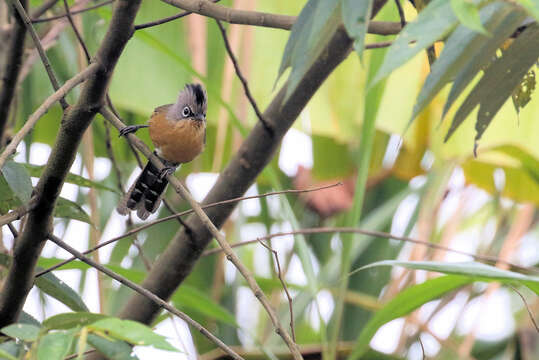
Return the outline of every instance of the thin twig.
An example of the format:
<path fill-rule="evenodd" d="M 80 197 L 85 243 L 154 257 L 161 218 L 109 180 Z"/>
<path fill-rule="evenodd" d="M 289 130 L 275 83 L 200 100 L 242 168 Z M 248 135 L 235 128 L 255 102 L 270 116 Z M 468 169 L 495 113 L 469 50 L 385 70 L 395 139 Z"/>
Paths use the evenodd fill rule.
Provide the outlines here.
<path fill-rule="evenodd" d="M 114 2 L 114 0 L 107 0 L 102 3 L 78 10 L 70 11 L 71 15 L 75 15 L 95 9 L 101 7 L 108 5 Z M 45 18 L 37 18 L 37 16 L 33 16 L 33 17 L 31 21 L 33 23 L 39 23 L 51 21 L 63 18 L 68 16 L 68 13 L 58 15 L 54 16 Z"/>
<path fill-rule="evenodd" d="M 233 358 L 238 360 L 242 359 L 240 356 L 200 324 L 181 311 L 170 305 L 165 301 L 146 289 L 125 278 L 85 256 L 53 234 L 49 234 L 49 240 L 79 259 L 97 270 L 137 292 L 186 322 L 191 325 Z"/>
<path fill-rule="evenodd" d="M 225 28 L 223 26 L 220 20 L 215 19 L 215 23 L 216 22 L 222 35 L 225 47 L 231 61 L 234 67 L 236 74 L 243 86 L 245 94 L 251 105 L 259 120 L 263 125 L 266 130 L 273 136 L 274 132 L 273 128 L 265 118 L 259 109 L 249 89 L 248 83 L 244 76 L 243 76 L 238 64 L 237 60 L 233 52 L 227 37 Z"/>
<path fill-rule="evenodd" d="M 42 46 L 39 38 L 35 30 L 32 25 L 29 17 L 25 10 L 22 6 L 19 0 L 8 0 L 15 8 L 19 14 L 23 21 L 34 42 L 36 48 L 39 54 L 54 90 L 57 91 L 60 87 L 48 58 Z M 69 106 L 64 97 L 60 97 L 59 101 L 61 105 L 64 110 Z"/>
<path fill-rule="evenodd" d="M 51 106 L 61 99 L 63 99 L 70 90 L 94 74 L 99 68 L 99 64 L 93 63 L 69 80 L 65 82 L 63 86 L 45 100 L 33 114 L 28 119 L 23 126 L 11 140 L 11 141 L 0 156 L 0 170 L 10 155 L 11 156 L 15 152 L 18 145 L 23 139 L 32 129 L 41 116 L 45 114 Z"/>
<path fill-rule="evenodd" d="M 308 228 L 286 232 L 282 232 L 265 235 L 255 239 L 233 244 L 231 244 L 231 247 L 236 247 L 254 243 L 263 240 L 284 236 L 302 234 L 338 233 L 356 233 L 374 237 L 379 237 L 420 244 L 431 248 L 438 249 L 469 256 L 477 260 L 483 261 L 490 264 L 498 262 L 507 264 L 513 268 L 528 273 L 537 273 L 538 271 L 533 268 L 524 267 L 505 261 L 493 256 L 473 254 L 458 250 L 438 245 L 438 244 L 403 236 L 399 236 L 384 232 L 378 231 L 366 230 L 350 227 L 321 227 L 319 228 Z M 201 255 L 204 256 L 212 255 L 223 251 L 218 248 L 207 250 Z"/>
<path fill-rule="evenodd" d="M 63 0 L 64 4 L 64 7 L 66 11 L 66 15 L 71 26 L 79 43 L 81 46 L 85 55 L 87 62 L 87 64 L 90 64 L 91 60 L 90 59 L 90 54 L 88 49 L 82 37 L 75 24 L 71 14 L 67 0 Z"/>
<path fill-rule="evenodd" d="M 193 13 L 192 11 L 185 11 L 178 14 L 161 19 L 137 25 L 135 25 L 134 29 L 135 31 L 151 27 L 156 26 L 175 20 L 189 15 Z M 210 0 L 214 3 L 216 3 L 220 1 L 221 0 Z"/>
<path fill-rule="evenodd" d="M 522 294 L 514 287 L 510 285 L 507 286 L 509 287 L 519 295 L 522 300 L 529 315 L 529 317 L 533 324 L 537 332 L 538 334 L 539 332 L 539 328 L 537 322 L 536 322 L 533 314 L 527 302 Z"/>
<path fill-rule="evenodd" d="M 289 305 L 290 319 L 290 323 L 292 338 L 296 342 L 295 331 L 293 309 L 293 303 L 292 298 L 289 292 L 285 282 L 282 276 L 282 272 L 277 252 L 268 245 L 261 240 L 258 242 L 268 250 L 273 253 L 276 262 L 278 274 L 278 277 L 282 285 L 288 300 Z"/>
<path fill-rule="evenodd" d="M 95 247 L 84 251 L 83 254 L 86 255 L 100 248 L 137 233 L 157 224 L 186 215 L 193 213 L 195 211 L 191 209 L 181 212 L 153 221 L 131 230 L 119 236 L 106 241 L 102 242 Z M 274 195 L 287 194 L 293 194 L 310 192 L 322 190 L 337 186 L 341 186 L 343 184 L 339 182 L 334 184 L 310 189 L 298 190 L 286 190 L 273 192 L 269 192 L 264 194 L 242 197 L 221 201 L 201 206 L 205 209 L 216 206 L 228 204 L 250 199 L 261 198 Z M 76 259 L 74 256 L 61 262 L 47 269 L 43 270 L 35 275 L 37 277 L 41 276 L 62 266 Z"/>
<path fill-rule="evenodd" d="M 233 251 L 223 235 L 213 223 L 192 196 L 178 179 L 172 175 L 168 175 L 167 179 L 169 183 L 179 195 L 183 197 L 190 205 L 200 220 L 224 250 L 228 260 L 232 262 L 245 279 L 255 296 L 263 306 L 275 328 L 276 333 L 282 338 L 296 360 L 302 359 L 302 356 L 297 345 L 292 339 L 287 331 L 282 325 L 275 311 L 272 307 L 268 299 L 256 281 L 252 274 Z M 126 135 L 131 139 L 136 147 L 156 166 L 158 170 L 163 170 L 165 167 L 159 158 L 137 137 L 133 134 Z M 110 121 L 119 130 L 126 126 L 106 108 L 102 108 L 101 112 L 106 119 Z"/>
<path fill-rule="evenodd" d="M 421 339 L 421 338 L 420 334 L 418 337 L 418 341 L 420 345 L 422 353 L 422 359 L 425 360 L 426 358 L 424 346 Z"/>
<path fill-rule="evenodd" d="M 28 203 L 22 205 L 16 209 L 13 210 L 4 215 L 0 216 L 0 227 L 6 224 L 8 224 L 16 220 L 18 220 L 23 216 L 30 211 L 34 209 L 37 202 L 37 199 L 33 196 Z"/>
<path fill-rule="evenodd" d="M 399 15 L 401 27 L 404 28 L 406 24 L 405 14 L 404 13 L 400 0 L 395 0 L 395 2 Z"/>

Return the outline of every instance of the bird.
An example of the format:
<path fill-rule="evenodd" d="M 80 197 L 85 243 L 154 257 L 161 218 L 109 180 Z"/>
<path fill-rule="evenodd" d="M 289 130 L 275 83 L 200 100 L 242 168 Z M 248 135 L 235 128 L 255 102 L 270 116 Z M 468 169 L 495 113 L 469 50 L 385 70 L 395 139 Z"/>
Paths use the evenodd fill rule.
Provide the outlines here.
<path fill-rule="evenodd" d="M 165 189 L 168 182 L 166 176 L 174 172 L 181 164 L 190 162 L 203 151 L 206 141 L 206 126 L 207 94 L 202 85 L 194 83 L 185 85 L 184 89 L 179 93 L 176 103 L 164 105 L 157 107 L 150 118 L 147 125 L 133 125 L 122 128 L 119 136 L 125 136 L 142 128 L 148 128 L 151 141 L 155 147 L 154 154 L 158 156 L 166 167 L 161 171 L 149 160 L 141 173 L 120 201 L 117 207 L 117 212 L 122 215 L 126 215 L 131 211 L 137 211 L 137 216 L 144 221 L 149 215 L 157 210 L 161 202 L 161 196 Z"/>

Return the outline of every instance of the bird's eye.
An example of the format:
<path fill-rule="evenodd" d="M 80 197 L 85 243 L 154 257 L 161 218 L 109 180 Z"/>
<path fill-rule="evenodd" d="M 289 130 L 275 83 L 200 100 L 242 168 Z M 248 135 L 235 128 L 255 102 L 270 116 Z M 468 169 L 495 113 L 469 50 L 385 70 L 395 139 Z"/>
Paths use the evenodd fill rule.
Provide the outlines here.
<path fill-rule="evenodd" d="M 191 112 L 189 107 L 187 106 L 185 106 L 182 111 L 183 116 L 186 117 L 190 115 L 190 111 Z"/>

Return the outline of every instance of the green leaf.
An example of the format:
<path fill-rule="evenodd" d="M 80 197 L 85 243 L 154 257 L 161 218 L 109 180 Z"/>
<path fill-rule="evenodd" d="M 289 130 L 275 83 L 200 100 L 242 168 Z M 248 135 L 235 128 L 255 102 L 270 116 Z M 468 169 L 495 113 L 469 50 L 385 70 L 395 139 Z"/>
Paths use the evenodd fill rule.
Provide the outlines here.
<path fill-rule="evenodd" d="M 2 356 L 7 359 L 11 360 L 13 359 L 9 356 L 18 357 L 24 350 L 24 345 L 22 342 L 18 342 L 14 340 L 8 340 L 10 341 L 5 341 L 1 343 L 0 344 L 0 358 L 2 358 Z"/>
<path fill-rule="evenodd" d="M 80 326 L 85 326 L 102 319 L 107 318 L 107 315 L 85 312 L 75 312 L 73 313 L 65 313 L 56 315 L 49 318 L 43 321 L 43 327 L 49 329 L 67 329 L 74 328 Z"/>
<path fill-rule="evenodd" d="M 81 206 L 74 202 L 70 200 L 60 197 L 57 202 L 54 212 L 54 217 L 67 218 L 77 220 L 93 225 L 91 221 L 89 216 Z"/>
<path fill-rule="evenodd" d="M 0 358 L 3 359 L 14 360 L 18 360 L 17 358 L 1 348 L 0 349 Z"/>
<path fill-rule="evenodd" d="M 445 139 L 447 141 L 464 120 L 477 105 L 479 105 L 479 109 L 475 128 L 476 132 L 475 141 L 479 140 L 495 115 L 505 102 L 511 95 L 521 80 L 527 73 L 530 67 L 534 65 L 539 57 L 539 42 L 536 41 L 539 36 L 539 25 L 535 24 L 529 26 L 524 32 L 519 35 L 509 48 L 486 69 L 484 75 L 471 92 L 460 107 L 454 117 Z"/>
<path fill-rule="evenodd" d="M 39 327 L 32 325 L 18 323 L 14 324 L 8 326 L 1 329 L 2 333 L 8 336 L 26 341 L 34 341 L 37 339 L 40 329 Z"/>
<path fill-rule="evenodd" d="M 286 101 L 298 85 L 301 80 L 329 42 L 341 23 L 341 15 L 339 9 L 339 1 L 335 0 L 309 0 L 298 17 L 292 28 L 288 42 L 287 42 L 278 75 L 278 79 L 289 66 L 292 70 L 289 77 L 284 101 Z"/>
<path fill-rule="evenodd" d="M 168 343 L 164 337 L 155 333 L 148 327 L 140 323 L 134 321 L 115 318 L 107 318 L 88 325 L 89 330 L 106 332 L 110 336 L 137 346 L 152 346 L 159 349 L 171 351 L 179 351 Z"/>
<path fill-rule="evenodd" d="M 25 203 L 29 201 L 31 196 L 32 190 L 33 189 L 30 177 L 24 166 L 20 164 L 13 161 L 7 161 L 4 166 L 1 170 L 2 175 L 3 175 L 9 186 L 21 202 Z"/>
<path fill-rule="evenodd" d="M 39 327 L 41 327 L 41 323 L 31 315 L 24 311 L 22 311 L 20 316 L 19 318 L 19 322 L 22 323 L 32 325 Z"/>
<path fill-rule="evenodd" d="M 505 3 L 500 11 L 507 13 L 505 18 L 492 30 L 488 29 L 491 33 L 490 38 L 485 38 L 481 44 L 477 44 L 476 50 L 469 50 L 474 52 L 474 56 L 469 59 L 468 63 L 463 64 L 454 81 L 443 110 L 443 117 L 446 114 L 451 106 L 465 88 L 474 78 L 478 72 L 487 66 L 495 55 L 497 50 L 505 41 L 519 26 L 526 17 L 526 13 L 520 9 Z M 482 12 L 492 8 L 493 5 L 488 5 Z M 458 41 L 458 38 L 453 41 Z"/>
<path fill-rule="evenodd" d="M 74 333 L 62 332 L 49 333 L 44 336 L 40 339 L 37 351 L 37 360 L 61 360 L 68 355 L 72 343 L 74 339 Z"/>
<path fill-rule="evenodd" d="M 223 307 L 214 301 L 204 293 L 194 287 L 184 284 L 176 291 L 172 297 L 172 301 L 178 306 L 185 306 L 213 319 L 218 320 L 233 326 L 238 327 L 234 315 L 230 313 L 227 309 Z"/>
<path fill-rule="evenodd" d="M 108 359 L 113 360 L 137 360 L 138 358 L 132 355 L 132 347 L 125 342 L 121 341 L 111 341 L 104 338 L 100 336 L 92 334 L 88 334 L 87 340 L 89 344 L 95 348 L 103 355 Z"/>
<path fill-rule="evenodd" d="M 85 187 L 93 188 L 118 193 L 118 190 L 112 188 L 102 184 L 98 182 L 92 181 L 81 176 L 72 173 L 68 173 L 66 177 L 65 182 Z M 45 166 L 43 165 L 41 166 L 30 164 L 25 163 L 24 166 L 27 170 L 30 176 L 40 178 Z"/>
<path fill-rule="evenodd" d="M 348 34 L 354 41 L 354 49 L 358 54 L 361 57 L 364 47 L 364 43 L 372 8 L 372 0 L 359 1 L 355 0 L 342 0 L 342 19 L 346 30 Z"/>
<path fill-rule="evenodd" d="M 447 274 L 462 275 L 467 276 L 477 281 L 499 281 L 503 283 L 518 283 L 526 286 L 539 295 L 539 277 L 527 275 L 500 269 L 496 267 L 476 262 L 456 262 L 452 263 L 448 262 L 420 261 L 405 261 L 387 260 L 370 264 L 361 268 L 356 271 L 378 266 L 401 266 L 412 269 L 416 269 L 440 272 Z"/>
<path fill-rule="evenodd" d="M 457 23 L 457 18 L 451 10 L 450 2 L 443 0 L 433 0 L 418 15 L 415 21 L 407 24 L 394 42 L 390 47 L 378 72 L 369 86 L 373 86 L 387 76 L 394 70 L 402 65 L 418 53 L 451 32 Z"/>
<path fill-rule="evenodd" d="M 476 5 L 469 0 L 451 0 L 451 6 L 455 14 L 461 23 L 467 27 L 477 32 L 487 35 L 488 31 L 485 29 L 481 23 L 478 9 Z"/>
<path fill-rule="evenodd" d="M 536 86 L 536 78 L 534 70 L 530 70 L 522 79 L 521 82 L 513 92 L 512 94 L 512 98 L 515 109 L 518 114 L 522 108 L 523 108 L 530 102 L 531 98 Z"/>
<path fill-rule="evenodd" d="M 43 292 L 56 299 L 75 311 L 79 311 L 88 312 L 89 310 L 79 295 L 69 286 L 50 272 L 35 279 L 35 285 Z"/>
<path fill-rule="evenodd" d="M 429 104 L 437 93 L 448 83 L 454 80 L 459 73 L 466 71 L 473 76 L 472 71 L 479 71 L 484 62 L 488 62 L 495 51 L 518 25 L 523 17 L 523 11 L 521 16 L 515 16 L 514 7 L 502 2 L 497 2 L 485 6 L 480 13 L 482 22 L 486 28 L 492 35 L 487 37 L 464 26 L 459 26 L 449 37 L 440 56 L 434 64 L 418 96 L 410 122 Z M 471 70 L 465 70 L 471 64 L 475 64 Z M 485 50 L 487 43 L 490 45 Z"/>
<path fill-rule="evenodd" d="M 445 276 L 429 280 L 421 284 L 410 287 L 402 291 L 373 316 L 365 326 L 361 332 L 356 342 L 353 350 L 348 360 L 359 359 L 368 350 L 368 346 L 370 341 L 377 331 L 383 324 L 407 314 L 424 304 L 430 301 L 438 298 L 448 292 L 470 283 L 474 280 L 467 277 L 459 276 Z"/>

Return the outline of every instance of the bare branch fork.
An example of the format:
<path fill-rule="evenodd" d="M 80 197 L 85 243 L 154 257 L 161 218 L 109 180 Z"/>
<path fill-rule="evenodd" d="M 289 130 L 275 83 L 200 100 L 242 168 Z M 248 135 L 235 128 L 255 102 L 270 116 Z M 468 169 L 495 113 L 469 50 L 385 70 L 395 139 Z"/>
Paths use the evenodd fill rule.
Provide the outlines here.
<path fill-rule="evenodd" d="M 282 325 L 275 311 L 272 307 L 269 301 L 257 283 L 252 274 L 243 264 L 233 251 L 223 235 L 208 217 L 199 205 L 176 177 L 168 174 L 167 179 L 171 185 L 179 195 L 187 201 L 203 224 L 217 241 L 225 253 L 228 260 L 232 262 L 245 279 L 255 296 L 260 302 L 268 314 L 273 324 L 278 335 L 280 335 L 290 350 L 295 359 L 303 359 L 298 347 Z M 166 168 L 162 163 L 144 143 L 133 134 L 127 134 L 128 138 L 132 141 L 135 147 L 139 150 L 160 170 Z M 104 117 L 108 120 L 119 130 L 126 126 L 109 110 L 104 107 L 101 112 Z"/>

